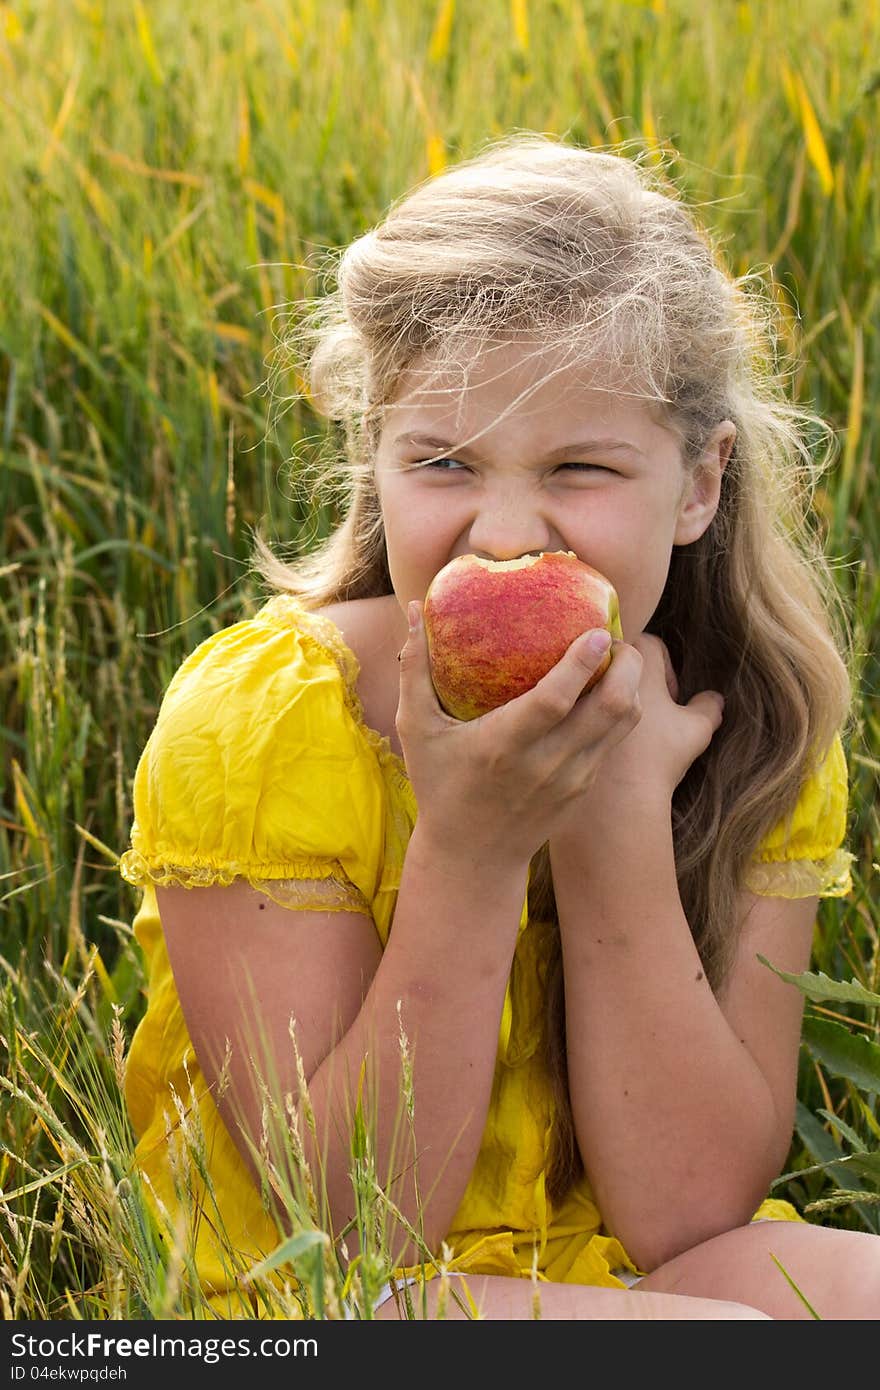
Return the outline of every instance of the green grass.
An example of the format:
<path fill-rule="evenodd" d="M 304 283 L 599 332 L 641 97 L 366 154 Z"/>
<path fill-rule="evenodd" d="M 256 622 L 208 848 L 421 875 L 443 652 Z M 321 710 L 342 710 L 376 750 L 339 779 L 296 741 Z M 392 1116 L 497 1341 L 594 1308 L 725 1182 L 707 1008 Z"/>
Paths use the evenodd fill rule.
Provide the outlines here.
<path fill-rule="evenodd" d="M 248 528 L 262 518 L 277 540 L 304 545 L 334 524 L 332 504 L 304 496 L 290 459 L 319 445 L 327 430 L 303 402 L 279 408 L 289 384 L 271 365 L 286 305 L 320 289 L 320 255 L 376 222 L 389 202 L 431 171 L 514 128 L 538 129 L 601 145 L 635 138 L 655 145 L 723 242 L 734 273 L 757 267 L 775 290 L 794 396 L 824 414 L 839 431 L 840 452 L 815 501 L 839 588 L 855 616 L 860 684 L 857 724 L 849 747 L 855 887 L 850 899 L 823 903 L 815 940 L 814 969 L 878 991 L 878 633 L 880 629 L 880 334 L 880 4 L 805 0 L 631 4 L 580 0 L 472 5 L 406 0 L 234 0 L 209 8 L 108 0 L 0 4 L 0 526 L 0 992 L 0 1071 L 0 1299 L 5 1317 L 196 1316 L 202 1311 L 185 1264 L 159 1254 L 130 1165 L 132 1140 L 116 1081 L 128 1040 L 143 1008 L 143 975 L 130 930 L 136 899 L 113 868 L 131 827 L 131 777 L 171 673 L 200 639 L 254 609 L 262 596 L 247 572 Z M 877 1152 L 877 1094 L 805 1045 L 799 1073 L 799 1125 L 781 1194 L 829 1224 L 878 1229 L 869 1176 L 845 1188 L 816 1164 L 856 1145 Z M 333 1317 L 342 1274 L 313 1220 L 302 1250 L 323 1315 Z M 878 1008 L 845 1000 L 807 1005 L 813 1017 L 830 1008 L 850 1032 L 878 1041 Z"/>

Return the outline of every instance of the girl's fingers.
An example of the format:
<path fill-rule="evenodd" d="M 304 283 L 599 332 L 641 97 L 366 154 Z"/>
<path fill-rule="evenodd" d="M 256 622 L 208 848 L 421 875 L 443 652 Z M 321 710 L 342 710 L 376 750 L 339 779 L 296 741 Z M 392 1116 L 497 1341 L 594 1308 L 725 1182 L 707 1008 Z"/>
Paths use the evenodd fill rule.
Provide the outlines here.
<path fill-rule="evenodd" d="M 597 719 L 597 738 L 621 719 L 637 721 L 637 699 L 641 660 L 639 653 L 622 643 L 614 644 L 613 661 L 609 650 L 612 644 L 609 633 L 600 629 L 577 638 L 554 668 L 526 694 L 511 702 L 507 708 L 515 714 L 517 733 L 528 741 L 547 735 L 569 715 L 586 688 L 595 682 L 594 692 L 591 696 L 592 713 Z"/>
<path fill-rule="evenodd" d="M 674 669 L 668 649 L 664 643 L 662 649 L 665 676 L 667 688 L 672 699 L 677 702 L 679 693 L 679 684 L 677 675 Z"/>
<path fill-rule="evenodd" d="M 564 721 L 589 686 L 597 687 L 590 720 L 594 725 L 596 742 L 616 726 L 631 727 L 639 718 L 638 688 L 643 659 L 638 651 L 621 642 L 613 643 L 608 631 L 601 629 L 577 637 L 557 664 L 531 690 L 484 716 L 485 720 L 507 722 L 508 735 L 522 747 L 548 736 Z M 430 659 L 420 604 L 410 603 L 410 616 L 415 619 L 400 655 L 400 693 L 396 724 L 401 737 L 418 728 L 426 729 L 433 720 L 456 722 L 440 706 L 431 675 Z"/>
<path fill-rule="evenodd" d="M 724 697 L 718 692 L 712 691 L 703 691 L 692 697 L 687 703 L 687 709 L 704 716 L 708 723 L 707 736 L 705 741 L 704 748 L 708 746 L 712 736 L 721 725 L 723 718 Z"/>
<path fill-rule="evenodd" d="M 398 657 L 400 665 L 400 688 L 397 718 L 397 727 L 399 731 L 423 722 L 427 711 L 428 718 L 445 713 L 439 703 L 431 676 L 430 662 L 421 605 L 412 600 L 408 607 L 410 628 L 407 640 Z"/>

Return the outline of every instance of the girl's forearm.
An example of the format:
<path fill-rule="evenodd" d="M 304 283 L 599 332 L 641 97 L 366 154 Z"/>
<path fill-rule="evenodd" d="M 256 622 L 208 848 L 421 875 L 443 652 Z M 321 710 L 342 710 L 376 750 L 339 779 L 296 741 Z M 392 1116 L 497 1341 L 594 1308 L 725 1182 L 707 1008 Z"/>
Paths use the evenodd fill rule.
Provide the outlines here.
<path fill-rule="evenodd" d="M 762 1073 L 728 1023 L 704 974 L 679 897 L 675 874 L 669 802 L 643 802 L 623 818 L 602 814 L 602 831 L 591 845 L 587 829 L 576 844 L 551 842 L 551 860 L 563 948 L 569 1081 L 575 1127 L 585 1166 L 606 1224 L 647 1269 L 727 1227 L 748 1221 L 776 1172 L 778 1124 L 771 1093 Z"/>
<path fill-rule="evenodd" d="M 369 1130 L 373 1129 L 377 1179 L 384 1186 L 389 1175 L 396 1174 L 388 1189 L 392 1200 L 434 1250 L 448 1230 L 469 1181 L 481 1141 L 491 1094 L 501 1014 L 527 882 L 528 863 L 470 866 L 451 858 L 417 824 L 408 849 L 389 940 L 357 1020 L 311 1078 L 309 1087 L 334 1229 L 349 1219 L 353 1208 L 350 1147 L 351 1121 L 363 1059 L 367 1059 L 361 1091 Z M 399 1024 L 406 1036 L 412 1069 L 413 1123 L 403 1113 L 404 1080 Z M 409 1246 L 405 1258 L 418 1260 L 420 1252 Z"/>

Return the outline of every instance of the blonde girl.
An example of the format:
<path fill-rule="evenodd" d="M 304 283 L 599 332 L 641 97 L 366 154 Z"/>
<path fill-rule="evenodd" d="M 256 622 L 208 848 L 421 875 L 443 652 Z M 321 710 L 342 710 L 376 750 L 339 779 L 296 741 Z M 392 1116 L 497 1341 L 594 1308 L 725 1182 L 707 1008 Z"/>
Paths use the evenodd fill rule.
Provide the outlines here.
<path fill-rule="evenodd" d="M 819 899 L 850 891 L 844 748 L 851 690 L 831 585 L 806 515 L 810 461 L 803 421 L 774 376 L 772 328 L 759 295 L 732 277 L 682 201 L 639 161 L 529 133 L 504 139 L 412 191 L 340 257 L 337 288 L 306 324 L 312 400 L 344 429 L 348 492 L 343 523 L 316 552 L 288 566 L 259 542 L 258 565 L 276 593 L 256 615 L 209 637 L 173 677 L 135 778 L 135 824 L 122 872 L 145 891 L 136 929 L 149 966 L 149 1005 L 132 1046 L 127 1085 L 141 1168 L 167 1228 L 182 1233 L 181 1161 L 174 1134 L 198 1112 L 196 1269 L 218 1313 L 242 1314 L 237 1274 L 278 1246 L 284 1220 L 270 1200 L 266 1089 L 288 1098 L 286 1117 L 338 1234 L 352 1219 L 351 1134 L 359 1096 L 400 1223 L 393 1236 L 401 1271 L 375 1315 L 397 1317 L 407 1267 L 428 1318 L 436 1311 L 440 1254 L 467 1294 L 446 1316 L 532 1317 L 536 1289 L 543 1318 L 809 1318 L 777 1261 L 822 1318 L 873 1318 L 880 1306 L 880 1242 L 870 1235 L 809 1225 L 785 1202 L 765 1200 L 791 1143 L 803 998 L 757 959 L 791 972 L 807 968 Z M 623 633 L 604 677 L 584 694 L 608 636 L 585 633 L 533 690 L 479 720 L 459 723 L 442 712 L 432 686 L 420 610 L 432 576 L 461 553 L 503 560 L 568 549 L 609 577 L 619 595 Z"/>

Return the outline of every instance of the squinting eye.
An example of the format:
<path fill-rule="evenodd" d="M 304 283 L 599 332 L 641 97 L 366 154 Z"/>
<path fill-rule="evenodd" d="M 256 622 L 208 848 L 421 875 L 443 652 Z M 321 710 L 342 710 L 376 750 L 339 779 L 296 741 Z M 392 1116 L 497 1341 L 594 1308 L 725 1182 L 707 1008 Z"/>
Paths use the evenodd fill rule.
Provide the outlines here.
<path fill-rule="evenodd" d="M 590 463 L 576 462 L 571 462 L 560 465 L 560 468 L 569 468 L 579 470 L 583 469 L 597 471 L 612 471 L 603 466 Z"/>
<path fill-rule="evenodd" d="M 440 466 L 447 464 L 453 464 L 460 467 L 457 460 L 447 457 L 437 459 L 417 460 L 417 464 L 422 467 L 431 468 L 439 468 L 443 471 L 451 471 Z"/>

